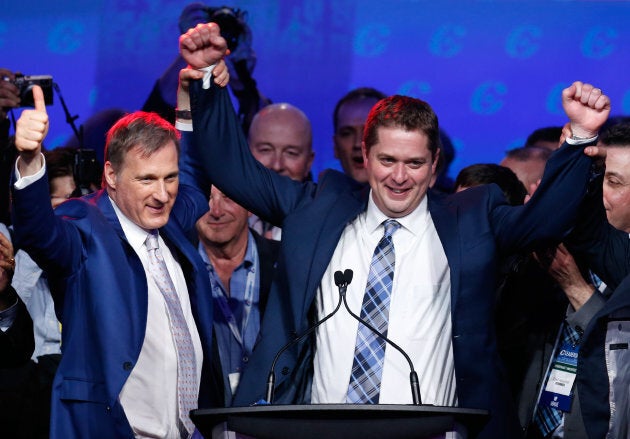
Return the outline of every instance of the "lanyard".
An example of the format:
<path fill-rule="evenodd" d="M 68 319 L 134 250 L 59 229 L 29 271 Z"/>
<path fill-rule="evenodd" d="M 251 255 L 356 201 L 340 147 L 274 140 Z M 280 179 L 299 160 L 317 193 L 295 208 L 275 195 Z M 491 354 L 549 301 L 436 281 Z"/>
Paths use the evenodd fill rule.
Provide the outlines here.
<path fill-rule="evenodd" d="M 245 292 L 243 300 L 243 316 L 240 331 L 236 323 L 236 320 L 229 306 L 226 295 L 221 287 L 215 283 L 218 283 L 211 272 L 209 275 L 212 288 L 213 296 L 218 303 L 222 314 L 231 332 L 241 347 L 242 350 L 248 353 L 252 350 L 253 346 L 245 346 L 244 336 L 247 326 L 253 305 L 254 291 L 256 274 L 253 269 L 249 269 L 246 278 Z"/>

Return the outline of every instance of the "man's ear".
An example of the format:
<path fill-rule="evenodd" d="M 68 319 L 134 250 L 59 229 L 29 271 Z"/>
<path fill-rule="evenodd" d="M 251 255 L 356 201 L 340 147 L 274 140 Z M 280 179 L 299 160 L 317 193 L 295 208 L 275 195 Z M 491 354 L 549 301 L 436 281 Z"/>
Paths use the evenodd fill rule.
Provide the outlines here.
<path fill-rule="evenodd" d="M 103 175 L 105 180 L 108 187 L 110 187 L 115 190 L 116 188 L 116 173 L 110 161 L 106 161 L 104 165 Z"/>
<path fill-rule="evenodd" d="M 363 140 L 361 144 L 361 148 L 364 164 L 364 166 L 367 165 L 368 159 L 368 154 L 366 146 L 364 141 Z"/>
<path fill-rule="evenodd" d="M 440 159 L 440 148 L 437 148 L 437 149 L 434 155 L 433 154 L 432 173 L 435 174 L 437 169 L 438 163 Z"/>

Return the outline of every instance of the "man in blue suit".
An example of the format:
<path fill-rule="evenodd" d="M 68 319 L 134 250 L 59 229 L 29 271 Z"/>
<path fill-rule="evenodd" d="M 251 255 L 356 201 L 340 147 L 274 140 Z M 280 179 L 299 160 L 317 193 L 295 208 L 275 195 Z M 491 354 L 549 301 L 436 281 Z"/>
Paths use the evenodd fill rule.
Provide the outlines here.
<path fill-rule="evenodd" d="M 48 273 L 57 315 L 62 325 L 62 359 L 52 387 L 51 438 L 123 438 L 142 437 L 171 438 L 190 437 L 194 429 L 188 411 L 203 403 L 209 388 L 205 385 L 212 344 L 212 300 L 205 266 L 185 233 L 194 230 L 195 222 L 208 208 L 206 195 L 194 187 L 179 184 L 179 136 L 174 127 L 155 114 L 139 112 L 125 116 L 114 125 L 108 134 L 102 191 L 77 199 L 73 199 L 52 210 L 41 146 L 48 130 L 48 120 L 41 90 L 34 86 L 35 109 L 23 111 L 16 128 L 16 145 L 19 152 L 12 191 L 16 242 Z"/>
<path fill-rule="evenodd" d="M 265 169 L 251 156 L 226 92 L 213 86 L 205 90 L 198 81 L 190 85 L 194 138 L 214 183 L 231 198 L 264 219 L 283 228 L 279 264 L 261 331 L 262 335 L 234 400 L 237 405 L 249 405 L 264 396 L 267 372 L 276 353 L 286 343 L 335 308 L 339 300 L 333 277 L 336 270 L 353 269 L 355 276 L 347 291 L 348 304 L 356 314 L 362 313 L 366 282 L 372 282 L 373 251 L 377 243 L 384 253 L 381 262 L 395 253 L 395 263 L 382 263 L 392 285 L 386 330 L 389 337 L 407 351 L 420 375 L 421 392 L 425 403 L 489 409 L 492 417 L 480 437 L 499 438 L 520 436 L 518 422 L 510 404 L 498 355 L 492 321 L 497 265 L 501 255 L 531 248 L 534 244 L 562 238 L 572 220 L 586 188 L 591 162 L 577 145 L 592 144 L 609 112 L 609 99 L 593 86 L 577 82 L 563 92 L 563 104 L 573 127 L 574 139 L 558 151 L 550 161 L 539 190 L 526 206 L 509 206 L 497 185 L 482 186 L 450 196 L 440 196 L 427 189 L 435 171 L 439 149 L 437 118 L 427 103 L 398 95 L 380 101 L 371 112 L 366 125 L 362 149 L 370 186 L 361 185 L 339 172 L 325 171 L 317 182 L 298 183 Z M 319 327 L 314 337 L 303 340 L 284 353 L 275 366 L 280 373 L 276 390 L 278 403 L 333 403 L 357 401 L 351 391 L 358 381 L 355 364 L 361 361 L 357 340 L 362 327 L 346 313 L 339 313 Z M 409 370 L 397 351 L 385 350 L 374 403 L 410 403 L 412 392 L 406 392 Z M 215 23 L 193 28 L 180 38 L 180 52 L 193 68 L 204 68 L 211 62 L 203 54 L 224 45 Z"/>

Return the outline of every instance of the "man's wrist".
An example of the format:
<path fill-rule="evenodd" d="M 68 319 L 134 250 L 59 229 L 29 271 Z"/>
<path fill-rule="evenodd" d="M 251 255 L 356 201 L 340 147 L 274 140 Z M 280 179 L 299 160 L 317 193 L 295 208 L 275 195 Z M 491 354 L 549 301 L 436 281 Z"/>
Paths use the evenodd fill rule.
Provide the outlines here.
<path fill-rule="evenodd" d="M 190 109 L 184 109 L 176 108 L 175 112 L 176 118 L 176 119 L 181 120 L 192 120 L 192 114 Z"/>
<path fill-rule="evenodd" d="M 571 139 L 580 141 L 581 140 L 591 139 L 598 136 L 598 130 L 594 131 L 577 125 L 570 125 L 571 135 Z"/>

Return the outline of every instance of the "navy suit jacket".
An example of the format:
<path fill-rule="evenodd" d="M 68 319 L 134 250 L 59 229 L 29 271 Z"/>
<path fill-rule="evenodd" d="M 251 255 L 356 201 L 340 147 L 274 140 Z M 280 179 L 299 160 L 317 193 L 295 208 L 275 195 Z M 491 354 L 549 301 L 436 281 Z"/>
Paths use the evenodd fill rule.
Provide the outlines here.
<path fill-rule="evenodd" d="M 13 220 L 16 244 L 27 251 L 48 274 L 57 315 L 62 325 L 62 359 L 53 383 L 51 417 L 51 438 L 133 438 L 133 433 L 119 401 L 119 394 L 138 359 L 145 335 L 148 301 L 147 279 L 140 259 L 127 241 L 106 192 L 102 191 L 66 202 L 53 211 L 50 204 L 48 184 L 45 177 L 21 190 L 13 190 Z M 207 211 L 208 204 L 205 195 L 192 187 L 181 185 L 169 222 L 159 231 L 181 265 L 186 279 L 193 313 L 199 332 L 204 352 L 202 379 L 204 384 L 211 354 L 213 312 L 207 272 L 196 250 L 186 238 L 184 231 L 193 228 L 197 218 Z M 202 385 L 199 405 L 204 405 L 204 389 Z"/>
<path fill-rule="evenodd" d="M 459 405 L 463 407 L 489 409 L 493 416 L 481 436 L 491 438 L 519 436 L 518 421 L 512 408 L 496 346 L 493 315 L 498 260 L 501 255 L 530 248 L 533 244 L 562 238 L 573 218 L 586 187 L 591 161 L 583 155 L 582 148 L 565 145 L 550 160 L 543 180 L 535 196 L 526 206 L 509 207 L 497 185 L 474 188 L 448 197 L 429 192 L 428 206 L 449 263 L 451 276 L 451 313 L 453 329 L 453 344 Z M 279 262 L 261 331 L 261 340 L 255 349 L 249 366 L 241 380 L 235 399 L 235 405 L 248 405 L 264 397 L 266 377 L 274 356 L 285 343 L 307 329 L 317 288 L 346 225 L 366 209 L 370 189 L 335 171 L 326 171 L 320 176 L 319 183 L 293 181 L 265 168 L 252 157 L 226 92 L 215 87 L 205 91 L 197 82 L 190 89 L 195 137 L 210 177 L 223 192 L 260 217 L 283 229 Z M 276 403 L 308 403 L 310 399 L 310 380 L 312 372 L 313 338 L 301 342 L 285 352 L 276 365 L 279 377 L 276 390 Z"/>

